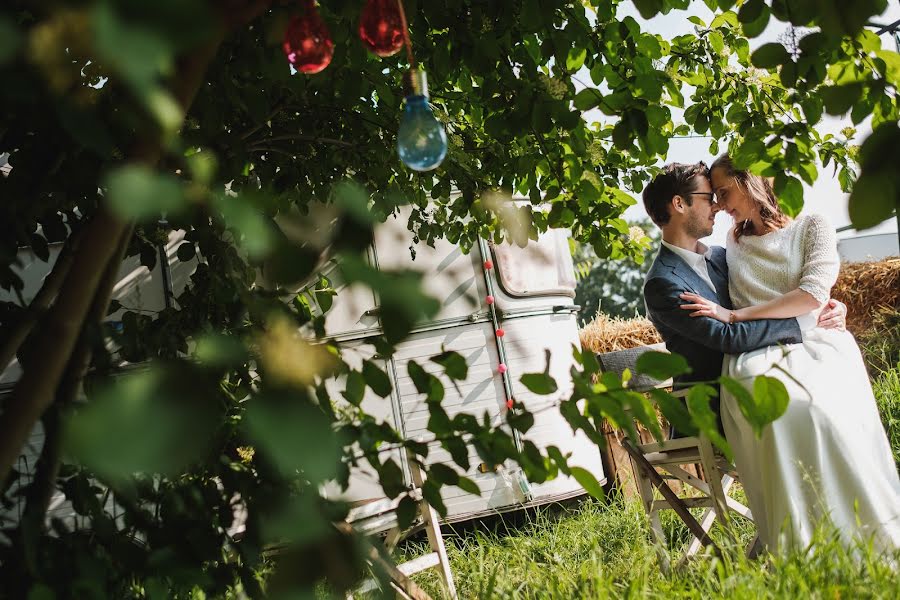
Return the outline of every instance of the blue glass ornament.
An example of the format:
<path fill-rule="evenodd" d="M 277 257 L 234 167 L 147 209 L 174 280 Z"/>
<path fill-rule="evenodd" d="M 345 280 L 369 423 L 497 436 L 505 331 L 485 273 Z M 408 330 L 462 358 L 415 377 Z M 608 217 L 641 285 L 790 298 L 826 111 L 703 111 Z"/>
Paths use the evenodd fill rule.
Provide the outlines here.
<path fill-rule="evenodd" d="M 410 168 L 417 171 L 429 171 L 438 167 L 446 156 L 448 147 L 446 133 L 442 125 L 435 117 L 428 102 L 427 85 L 423 71 L 414 70 L 410 72 L 411 93 L 406 97 L 404 111 L 398 131 L 398 153 L 402 162 Z"/>

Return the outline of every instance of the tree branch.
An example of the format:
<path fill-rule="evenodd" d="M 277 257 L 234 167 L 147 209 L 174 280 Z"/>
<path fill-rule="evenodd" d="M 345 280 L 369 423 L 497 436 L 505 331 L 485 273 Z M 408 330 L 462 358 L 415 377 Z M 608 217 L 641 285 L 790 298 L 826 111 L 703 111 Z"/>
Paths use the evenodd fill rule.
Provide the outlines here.
<path fill-rule="evenodd" d="M 118 271 L 132 234 L 133 227 L 126 231 L 120 240 L 116 255 L 107 267 L 91 307 L 76 348 L 69 362 L 53 403 L 43 416 L 45 441 L 35 468 L 34 478 L 28 489 L 22 522 L 31 531 L 43 530 L 45 518 L 53 493 L 60 465 L 61 449 L 61 426 L 62 418 L 77 396 L 84 375 L 91 361 L 92 353 L 91 337 L 93 328 L 99 329 L 108 307 L 111 295 L 118 277 Z"/>
<path fill-rule="evenodd" d="M 133 225 L 122 221 L 103 206 L 85 227 L 81 245 L 58 294 L 67 301 L 54 304 L 42 319 L 41 329 L 34 342 L 35 355 L 40 357 L 40 365 L 33 365 L 25 370 L 0 414 L 0 483 L 5 482 L 36 422 L 51 404 L 72 356 L 95 298 L 99 297 L 103 276 L 110 265 L 117 270 L 121 260 L 120 241 L 131 233 Z M 185 113 L 203 82 L 205 72 L 224 38 L 225 31 L 221 30 L 203 47 L 188 54 L 179 63 L 172 90 L 176 100 Z M 131 154 L 131 162 L 156 166 L 162 154 L 162 142 L 157 135 L 139 141 Z M 102 306 L 104 313 L 108 302 Z"/>
<path fill-rule="evenodd" d="M 73 232 L 66 241 L 50 272 L 46 277 L 40 290 L 29 305 L 22 316 L 12 325 L 12 329 L 2 341 L 0 348 L 0 372 L 6 369 L 27 337 L 46 310 L 50 307 L 71 267 L 80 233 Z"/>

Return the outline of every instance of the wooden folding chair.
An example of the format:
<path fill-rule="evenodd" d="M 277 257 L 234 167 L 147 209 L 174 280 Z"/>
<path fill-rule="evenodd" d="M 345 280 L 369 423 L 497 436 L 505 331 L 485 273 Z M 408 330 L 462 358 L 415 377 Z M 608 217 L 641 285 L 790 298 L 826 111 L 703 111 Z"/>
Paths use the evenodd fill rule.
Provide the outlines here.
<path fill-rule="evenodd" d="M 420 466 L 411 457 L 408 461 L 412 479 L 413 488 L 411 492 L 418 504 L 417 522 L 409 529 L 401 531 L 395 514 L 399 499 L 392 500 L 386 499 L 355 506 L 349 513 L 347 523 L 356 531 L 372 538 L 385 533 L 384 544 L 373 543 L 368 550 L 367 558 L 370 568 L 388 579 L 389 584 L 398 597 L 404 600 L 431 600 L 429 595 L 410 579 L 411 575 L 433 568 L 437 569 L 441 577 L 447 597 L 456 600 L 458 595 L 441 533 L 438 514 L 424 499 L 421 493 L 424 477 Z M 395 566 L 388 555 L 401 539 L 418 531 L 425 529 L 431 550 L 428 554 Z M 375 579 L 368 579 L 354 593 L 362 593 L 374 590 L 377 586 Z M 348 593 L 348 599 L 354 597 Z"/>
<path fill-rule="evenodd" d="M 650 522 L 650 529 L 656 543 L 662 570 L 667 573 L 669 569 L 666 537 L 660 521 L 659 510 L 673 509 L 691 531 L 692 539 L 681 562 L 696 554 L 703 545 L 718 550 L 708 533 L 717 518 L 730 533 L 729 510 L 753 520 L 750 509 L 727 495 L 738 476 L 734 467 L 726 458 L 716 453 L 708 438 L 702 435 L 672 439 L 656 442 L 635 444 L 626 436 L 620 436 L 620 443 L 630 457 L 633 473 L 642 502 Z M 602 370 L 622 374 L 627 367 L 634 374 L 629 382 L 630 389 L 637 391 L 671 387 L 672 381 L 659 381 L 645 375 L 637 374 L 635 368 L 638 357 L 648 351 L 665 351 L 664 343 L 602 354 L 597 357 Z M 702 479 L 685 469 L 685 465 L 700 465 L 703 475 Z M 681 496 L 668 484 L 673 481 L 681 483 L 681 492 L 690 492 L 697 495 Z M 698 522 L 688 509 L 700 507 L 707 508 Z M 748 556 L 755 550 L 757 539 L 747 547 Z M 673 393 L 677 396 L 685 395 L 686 391 Z M 660 492 L 661 499 L 654 494 L 655 490 Z"/>

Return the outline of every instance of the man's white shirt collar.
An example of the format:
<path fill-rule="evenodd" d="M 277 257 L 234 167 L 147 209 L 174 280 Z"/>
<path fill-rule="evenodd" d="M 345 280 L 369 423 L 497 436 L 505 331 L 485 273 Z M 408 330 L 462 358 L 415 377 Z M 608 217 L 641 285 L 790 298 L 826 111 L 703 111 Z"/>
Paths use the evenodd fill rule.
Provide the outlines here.
<path fill-rule="evenodd" d="M 666 247 L 681 257 L 690 266 L 695 269 L 702 266 L 705 270 L 705 260 L 711 257 L 711 249 L 698 241 L 698 248 L 703 250 L 703 253 L 698 253 L 674 245 L 662 239 L 661 244 Z"/>
<path fill-rule="evenodd" d="M 703 243 L 698 242 L 698 249 L 703 250 L 703 253 L 699 253 L 675 246 L 662 239 L 662 245 L 669 249 L 681 257 L 692 270 L 703 280 L 708 284 L 711 290 L 717 291 L 710 277 L 706 260 L 707 258 L 711 258 L 711 249 L 706 247 Z"/>

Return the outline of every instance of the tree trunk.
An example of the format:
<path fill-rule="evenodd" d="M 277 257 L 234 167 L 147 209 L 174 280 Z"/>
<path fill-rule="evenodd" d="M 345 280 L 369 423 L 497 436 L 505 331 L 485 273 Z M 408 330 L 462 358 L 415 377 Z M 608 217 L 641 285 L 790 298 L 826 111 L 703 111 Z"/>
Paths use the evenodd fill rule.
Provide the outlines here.
<path fill-rule="evenodd" d="M 117 268 L 121 261 L 120 240 L 131 232 L 132 226 L 101 207 L 84 229 L 83 237 L 68 274 L 61 287 L 59 297 L 64 300 L 54 304 L 43 318 L 33 344 L 34 356 L 39 357 L 40 364 L 31 364 L 16 385 L 0 416 L 0 483 L 5 482 L 26 441 L 38 420 L 51 404 L 77 344 L 107 268 Z M 173 80 L 172 91 L 179 104 L 186 113 L 203 81 L 203 75 L 226 34 L 223 29 L 206 46 L 191 53 L 179 62 L 177 74 Z M 131 155 L 131 162 L 155 166 L 162 155 L 161 139 L 149 139 L 138 143 Z M 257 16 L 268 3 L 262 3 L 252 16 Z M 109 298 L 100 311 L 105 314 Z"/>

